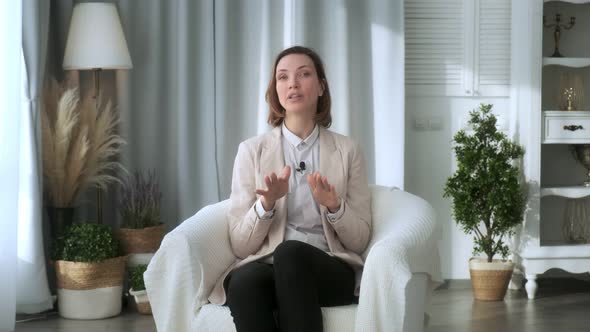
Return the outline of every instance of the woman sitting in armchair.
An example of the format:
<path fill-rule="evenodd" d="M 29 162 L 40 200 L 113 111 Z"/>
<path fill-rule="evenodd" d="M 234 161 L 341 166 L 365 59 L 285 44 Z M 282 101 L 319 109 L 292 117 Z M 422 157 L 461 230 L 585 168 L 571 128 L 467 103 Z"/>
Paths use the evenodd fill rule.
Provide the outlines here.
<path fill-rule="evenodd" d="M 348 138 L 327 130 L 331 124 L 331 104 L 329 88 L 321 58 L 309 48 L 296 46 L 283 51 L 277 56 L 266 95 L 270 110 L 268 121 L 274 128 L 271 132 L 246 140 L 240 144 L 234 165 L 229 212 L 229 236 L 233 252 L 239 259 L 222 275 L 209 297 L 211 303 L 228 305 L 238 332 L 251 331 L 322 331 L 322 307 L 345 305 L 355 302 L 363 264 L 361 255 L 368 245 L 371 233 L 370 195 L 368 187 L 365 162 L 360 147 Z"/>

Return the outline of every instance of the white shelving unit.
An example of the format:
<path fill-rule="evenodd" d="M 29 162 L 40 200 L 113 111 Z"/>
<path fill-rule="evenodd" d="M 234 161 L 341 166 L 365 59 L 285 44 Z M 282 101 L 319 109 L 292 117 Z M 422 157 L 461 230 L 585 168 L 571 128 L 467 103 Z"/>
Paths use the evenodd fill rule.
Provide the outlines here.
<path fill-rule="evenodd" d="M 590 111 L 557 111 L 555 107 L 559 102 L 560 72 L 577 73 L 583 77 L 584 85 L 590 88 L 590 46 L 585 41 L 590 29 L 590 0 L 549 1 L 545 0 L 512 0 L 512 45 L 520 45 L 513 48 L 512 59 L 512 113 L 517 124 L 519 141 L 524 145 L 526 152 L 523 163 L 525 176 L 528 186 L 527 204 L 524 225 L 514 242 L 514 259 L 518 267 L 510 287 L 518 289 L 522 277 L 526 278 L 525 288 L 530 299 L 534 299 L 538 288 L 537 277 L 552 269 L 559 269 L 572 273 L 590 272 L 590 244 L 579 244 L 567 242 L 560 228 L 568 199 L 582 199 L 590 196 L 590 188 L 581 185 L 585 179 L 586 171 L 574 158 L 570 150 L 572 144 L 590 144 Z M 559 58 L 547 57 L 554 51 L 553 31 L 541 24 L 544 14 L 550 24 L 556 13 L 562 14 L 562 23 L 567 23 L 570 16 L 576 16 L 576 25 L 570 30 L 562 30 L 560 50 L 566 57 Z M 590 109 L 590 90 L 586 87 L 585 102 L 579 109 Z"/>

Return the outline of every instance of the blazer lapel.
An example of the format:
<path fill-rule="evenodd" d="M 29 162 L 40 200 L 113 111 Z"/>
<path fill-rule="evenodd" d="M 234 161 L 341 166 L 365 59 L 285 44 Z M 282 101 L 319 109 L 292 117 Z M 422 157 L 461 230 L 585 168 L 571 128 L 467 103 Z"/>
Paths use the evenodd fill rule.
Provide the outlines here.
<path fill-rule="evenodd" d="M 285 165 L 284 156 L 281 139 L 281 129 L 280 126 L 273 129 L 270 134 L 265 136 L 262 146 L 260 160 L 260 173 L 259 173 L 261 181 L 258 185 L 264 185 L 264 176 L 269 175 L 274 171 L 278 176 Z"/>
<path fill-rule="evenodd" d="M 273 129 L 270 134 L 265 136 L 261 146 L 261 151 L 257 188 L 266 188 L 264 181 L 264 176 L 269 175 L 273 172 L 279 175 L 285 165 L 282 141 L 281 138 L 281 127 L 279 126 Z M 287 210 L 286 201 L 286 196 L 275 202 L 275 214 L 274 221 L 269 232 L 269 248 L 273 249 L 284 240 Z"/>
<path fill-rule="evenodd" d="M 322 176 L 326 176 L 329 183 L 335 186 L 336 190 L 341 197 L 344 197 L 344 171 L 343 169 L 344 165 L 340 151 L 336 147 L 332 134 L 326 129 L 320 126 L 320 131 L 319 142 L 320 146 L 319 150 L 320 158 L 320 165 L 319 169 Z"/>

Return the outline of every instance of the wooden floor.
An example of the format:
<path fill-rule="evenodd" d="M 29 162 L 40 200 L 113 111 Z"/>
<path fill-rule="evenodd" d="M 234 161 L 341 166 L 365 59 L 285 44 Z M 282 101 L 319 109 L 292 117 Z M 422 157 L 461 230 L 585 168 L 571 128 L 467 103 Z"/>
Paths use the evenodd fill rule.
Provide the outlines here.
<path fill-rule="evenodd" d="M 56 314 L 50 315 L 47 319 L 24 322 L 17 323 L 15 332 L 105 332 L 156 332 L 155 324 L 152 316 L 140 315 L 130 310 L 127 310 L 120 315 L 112 318 L 99 320 L 72 320 L 61 318 Z"/>
<path fill-rule="evenodd" d="M 457 283 L 448 289 L 437 290 L 434 295 L 431 318 L 425 332 L 457 332 L 466 331 L 489 332 L 565 332 L 590 331 L 590 283 L 573 280 L 539 281 L 540 289 L 536 300 L 528 300 L 523 291 L 509 291 L 504 302 L 484 302 L 474 301 L 468 282 Z M 54 314 L 46 319 L 17 323 L 16 332 L 54 332 L 58 331 L 71 332 L 77 331 L 94 332 L 124 332 L 131 331 L 152 332 L 156 331 L 152 316 L 137 315 L 132 309 L 126 309 L 123 314 L 111 319 L 88 321 L 80 321 L 63 319 Z"/>
<path fill-rule="evenodd" d="M 573 280 L 548 280 L 539 282 L 540 287 L 537 298 L 529 301 L 524 291 L 508 291 L 505 300 L 500 302 L 482 302 L 473 300 L 471 288 L 466 287 L 437 290 L 433 298 L 432 314 L 425 332 L 459 332 L 463 331 L 494 332 L 567 332 L 590 331 L 590 290 L 589 283 Z"/>

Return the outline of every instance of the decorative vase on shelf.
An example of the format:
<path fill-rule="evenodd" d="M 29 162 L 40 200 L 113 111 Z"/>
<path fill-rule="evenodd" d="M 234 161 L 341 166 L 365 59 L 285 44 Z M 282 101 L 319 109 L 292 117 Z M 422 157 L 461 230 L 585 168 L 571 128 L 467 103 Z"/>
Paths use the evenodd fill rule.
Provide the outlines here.
<path fill-rule="evenodd" d="M 64 229 L 72 224 L 74 212 L 74 207 L 52 207 L 48 206 L 46 207 L 50 223 L 50 230 L 51 238 L 54 240 L 63 235 Z"/>
<path fill-rule="evenodd" d="M 567 243 L 587 243 L 590 239 L 590 228 L 589 221 L 590 213 L 587 198 L 582 198 L 578 199 L 567 199 L 562 226 L 562 234 Z"/>
<path fill-rule="evenodd" d="M 580 110 L 584 108 L 584 87 L 583 80 L 580 74 L 570 70 L 562 73 L 560 77 L 559 96 L 559 110 L 569 111 Z"/>
<path fill-rule="evenodd" d="M 590 144 L 577 144 L 572 146 L 572 153 L 575 160 L 576 160 L 586 168 L 587 172 L 586 180 L 583 182 L 583 186 L 590 187 Z"/>

